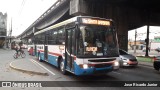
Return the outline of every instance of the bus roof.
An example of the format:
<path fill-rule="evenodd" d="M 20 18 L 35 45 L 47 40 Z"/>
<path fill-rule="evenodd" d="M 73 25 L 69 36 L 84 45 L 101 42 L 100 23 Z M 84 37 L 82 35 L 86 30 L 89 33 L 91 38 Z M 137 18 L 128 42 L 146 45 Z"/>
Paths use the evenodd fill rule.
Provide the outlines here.
<path fill-rule="evenodd" d="M 87 18 L 95 18 L 102 19 L 110 21 L 112 21 L 112 19 L 107 19 L 98 17 L 86 16 L 78 16 L 74 17 L 64 21 L 51 26 L 41 30 L 33 34 L 36 35 L 42 33 L 46 31 L 51 30 L 55 28 L 59 27 L 63 25 L 66 25 L 70 23 L 75 22 L 79 19 L 76 18 L 84 18 L 82 17 Z"/>
<path fill-rule="evenodd" d="M 77 17 L 75 17 L 64 21 L 51 26 L 44 29 L 35 33 L 34 35 L 36 35 L 40 33 L 42 33 L 49 30 L 59 27 L 63 25 L 65 25 L 69 23 L 71 23 L 77 21 Z"/>

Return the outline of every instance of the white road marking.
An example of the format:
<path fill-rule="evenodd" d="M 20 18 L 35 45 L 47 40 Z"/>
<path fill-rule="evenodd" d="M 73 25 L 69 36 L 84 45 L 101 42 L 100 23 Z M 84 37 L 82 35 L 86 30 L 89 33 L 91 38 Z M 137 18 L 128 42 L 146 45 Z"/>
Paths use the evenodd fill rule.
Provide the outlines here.
<path fill-rule="evenodd" d="M 32 62 L 37 64 L 43 68 L 44 69 L 51 73 L 53 75 L 55 75 L 55 73 L 54 73 L 48 69 L 47 68 L 36 61 L 32 59 L 31 60 Z"/>

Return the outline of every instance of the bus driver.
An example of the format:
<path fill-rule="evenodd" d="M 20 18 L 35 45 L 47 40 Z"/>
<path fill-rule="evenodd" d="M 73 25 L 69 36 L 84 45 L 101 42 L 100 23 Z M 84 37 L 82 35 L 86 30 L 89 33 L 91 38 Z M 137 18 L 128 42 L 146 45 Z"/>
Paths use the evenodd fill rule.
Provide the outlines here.
<path fill-rule="evenodd" d="M 112 34 L 107 34 L 105 38 L 105 45 L 107 48 L 110 47 L 114 47 L 114 43 L 113 36 Z"/>

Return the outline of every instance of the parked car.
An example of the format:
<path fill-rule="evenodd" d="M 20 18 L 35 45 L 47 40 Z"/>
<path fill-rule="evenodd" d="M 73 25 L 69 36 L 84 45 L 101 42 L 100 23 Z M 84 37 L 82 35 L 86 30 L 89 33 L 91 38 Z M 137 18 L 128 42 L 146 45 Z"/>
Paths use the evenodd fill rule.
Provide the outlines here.
<path fill-rule="evenodd" d="M 153 58 L 153 66 L 155 70 L 159 71 L 160 69 L 160 56 L 157 56 Z"/>
<path fill-rule="evenodd" d="M 124 66 L 137 66 L 138 64 L 137 58 L 134 56 L 121 49 L 119 51 L 120 55 L 120 59 L 119 62 L 121 67 Z"/>
<path fill-rule="evenodd" d="M 154 50 L 157 51 L 159 53 L 160 52 L 160 48 L 159 47 Z"/>

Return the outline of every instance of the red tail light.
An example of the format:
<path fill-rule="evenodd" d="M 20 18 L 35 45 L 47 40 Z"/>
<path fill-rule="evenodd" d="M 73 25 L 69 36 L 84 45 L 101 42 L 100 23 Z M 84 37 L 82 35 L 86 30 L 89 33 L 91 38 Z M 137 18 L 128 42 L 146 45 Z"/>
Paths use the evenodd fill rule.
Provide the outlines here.
<path fill-rule="evenodd" d="M 158 59 L 155 57 L 154 56 L 153 61 L 156 61 Z"/>

